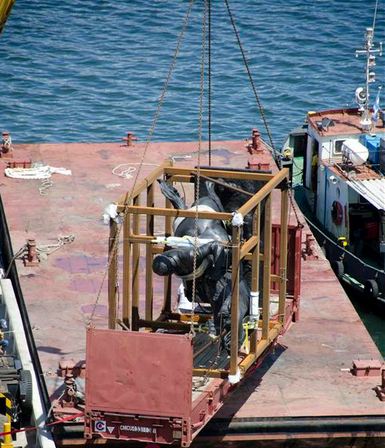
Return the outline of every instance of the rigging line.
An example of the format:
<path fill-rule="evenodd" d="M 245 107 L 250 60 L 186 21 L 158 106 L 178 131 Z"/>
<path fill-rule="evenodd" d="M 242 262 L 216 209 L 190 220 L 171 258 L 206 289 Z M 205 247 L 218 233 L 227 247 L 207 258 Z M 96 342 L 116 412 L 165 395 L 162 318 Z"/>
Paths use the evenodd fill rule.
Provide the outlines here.
<path fill-rule="evenodd" d="M 138 167 L 130 193 L 126 198 L 125 203 L 124 218 L 118 226 L 115 238 L 109 257 L 106 268 L 104 272 L 91 315 L 88 322 L 88 327 L 92 322 L 93 318 L 96 311 L 97 305 L 100 299 L 104 283 L 108 272 L 117 252 L 119 241 L 119 236 L 123 227 L 123 224 L 127 216 L 128 212 L 127 206 L 130 204 L 135 187 L 144 162 L 145 156 L 151 141 L 160 113 L 161 109 L 176 63 L 183 39 L 189 20 L 194 2 L 194 0 L 190 0 L 189 4 L 177 42 L 173 57 L 158 103 L 154 117 L 146 142 L 142 157 Z"/>
<path fill-rule="evenodd" d="M 202 39 L 201 60 L 200 83 L 199 113 L 198 136 L 198 147 L 197 170 L 195 190 L 195 207 L 194 230 L 194 247 L 193 266 L 192 295 L 192 316 L 190 328 L 190 334 L 195 335 L 194 326 L 194 318 L 193 320 L 195 306 L 196 284 L 196 277 L 197 255 L 199 243 L 198 240 L 198 220 L 200 188 L 200 176 L 201 158 L 202 136 L 203 112 L 204 84 L 205 55 L 206 47 L 206 38 L 207 4 L 208 0 L 205 0 L 204 5 L 204 9 L 202 23 Z"/>
<path fill-rule="evenodd" d="M 212 139 L 212 80 L 211 59 L 211 40 L 212 42 L 211 26 L 212 22 L 211 17 L 211 0 L 208 0 L 208 144 L 209 166 L 211 166 L 211 161 Z"/>
<path fill-rule="evenodd" d="M 162 105 L 167 92 L 168 88 L 176 63 L 177 58 L 180 50 L 183 39 L 189 20 L 190 14 L 195 0 L 190 0 L 189 8 L 186 14 L 182 28 L 178 38 L 177 45 L 175 49 L 172 61 L 160 96 L 155 114 L 153 120 L 152 124 L 149 131 L 144 150 L 140 164 L 135 176 L 128 200 L 128 204 L 131 199 L 143 164 L 145 155 L 149 146 L 156 127 L 157 121 L 158 121 Z"/>
<path fill-rule="evenodd" d="M 300 219 L 299 220 L 298 212 L 296 204 L 294 200 L 294 195 L 292 187 L 288 187 L 288 196 L 292 210 L 293 210 L 297 224 L 297 226 L 301 228 L 301 230 L 304 226 Z M 290 215 L 288 220 L 289 222 L 290 220 Z"/>
<path fill-rule="evenodd" d="M 374 14 L 372 27 L 373 29 L 373 37 L 374 35 L 375 27 L 377 15 L 378 5 L 378 0 L 376 0 L 375 9 Z"/>
<path fill-rule="evenodd" d="M 379 273 L 383 273 L 384 271 L 362 261 L 362 259 L 358 257 L 350 251 L 338 245 L 335 240 L 334 240 L 330 237 L 315 224 L 314 221 L 310 220 L 307 216 L 303 215 L 303 216 L 305 220 L 309 226 L 314 228 L 320 235 L 334 245 L 339 247 L 344 254 L 347 254 L 353 258 L 360 263 L 362 267 L 364 267 L 372 269 L 378 272 Z M 318 243 L 321 248 L 322 249 L 321 243 Z"/>
<path fill-rule="evenodd" d="M 252 89 L 257 103 L 261 117 L 267 133 L 269 139 L 273 154 L 275 155 L 277 151 L 275 149 L 273 141 L 271 132 L 269 127 L 267 121 L 260 99 L 256 89 L 255 85 L 244 50 L 241 42 L 239 33 L 237 29 L 233 15 L 231 11 L 230 6 L 228 0 L 224 0 L 225 2 L 230 19 L 238 44 L 243 60 L 248 76 Z"/>

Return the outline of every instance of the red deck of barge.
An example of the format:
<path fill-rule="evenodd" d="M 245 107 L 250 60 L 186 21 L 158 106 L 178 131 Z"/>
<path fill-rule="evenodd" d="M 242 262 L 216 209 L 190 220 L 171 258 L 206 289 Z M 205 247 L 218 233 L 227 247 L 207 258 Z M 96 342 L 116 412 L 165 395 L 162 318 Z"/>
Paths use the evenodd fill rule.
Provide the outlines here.
<path fill-rule="evenodd" d="M 74 241 L 59 248 L 34 267 L 25 267 L 21 260 L 17 261 L 19 276 L 42 366 L 50 394 L 54 397 L 63 380 L 57 376 L 58 362 L 64 358 L 78 361 L 85 358 L 85 328 L 91 313 L 95 310 L 93 324 L 101 328 L 107 328 L 107 283 L 101 286 L 107 263 L 107 249 L 109 229 L 101 220 L 104 207 L 130 188 L 134 179 L 126 179 L 113 174 L 114 169 L 121 164 L 137 168 L 145 145 L 139 143 L 129 148 L 116 143 L 92 143 L 88 144 L 45 144 L 15 145 L 13 159 L 2 159 L 5 168 L 7 161 L 31 161 L 72 170 L 72 175 L 53 174 L 51 187 L 40 193 L 41 181 L 2 178 L 1 191 L 15 253 L 25 244 L 27 238 L 34 238 L 37 245 L 55 244 L 59 236 L 74 235 Z M 208 428 L 193 444 L 205 443 L 209 440 L 234 442 L 285 438 L 289 435 L 277 435 L 263 423 L 259 430 L 243 430 L 218 429 L 221 421 L 243 422 L 255 423 L 280 419 L 284 421 L 317 417 L 321 419 L 338 417 L 365 418 L 369 416 L 385 417 L 385 402 L 380 401 L 372 389 L 381 383 L 380 376 L 356 377 L 349 372 L 353 360 L 382 360 L 381 355 L 317 246 L 318 259 L 302 261 L 301 319 L 279 340 L 279 344 L 263 365 L 252 374 L 230 397 Z M 149 147 L 141 175 L 145 175 L 166 158 L 174 156 L 176 164 L 195 166 L 197 143 L 153 143 Z M 213 166 L 245 167 L 248 161 L 244 141 L 213 143 Z M 297 436 L 308 438 L 324 436 L 330 438 L 330 429 L 312 431 L 310 426 L 297 431 Z M 348 428 L 344 435 L 349 439 L 358 436 L 382 436 L 381 431 L 364 429 L 360 432 Z M 259 156 L 261 162 L 273 165 L 269 151 Z M 291 207 L 290 222 L 296 224 L 295 216 Z M 305 227 L 304 235 L 311 232 Z"/>

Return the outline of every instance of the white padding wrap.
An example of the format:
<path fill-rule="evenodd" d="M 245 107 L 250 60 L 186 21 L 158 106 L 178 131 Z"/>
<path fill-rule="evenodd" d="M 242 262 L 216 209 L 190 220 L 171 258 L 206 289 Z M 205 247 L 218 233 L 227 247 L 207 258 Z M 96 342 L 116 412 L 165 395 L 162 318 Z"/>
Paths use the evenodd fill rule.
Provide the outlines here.
<path fill-rule="evenodd" d="M 181 248 L 195 246 L 195 238 L 187 235 L 182 237 L 168 236 L 170 237 L 162 236 L 158 236 L 150 242 L 157 244 L 164 244 L 170 247 L 177 248 Z M 205 239 L 197 238 L 197 245 L 198 247 L 216 240 L 212 239 Z"/>
<path fill-rule="evenodd" d="M 230 384 L 237 384 L 241 379 L 241 373 L 239 369 L 238 369 L 236 374 L 234 375 L 229 375 L 228 378 Z"/>
<path fill-rule="evenodd" d="M 251 291 L 250 294 L 250 317 L 256 320 L 259 320 L 260 311 L 259 308 L 259 295 L 260 295 L 258 291 L 255 292 Z"/>
<path fill-rule="evenodd" d="M 241 226 L 244 224 L 244 220 L 242 214 L 238 212 L 233 212 L 232 225 L 236 227 L 240 227 Z"/>
<path fill-rule="evenodd" d="M 103 215 L 103 220 L 104 224 L 108 225 L 111 219 L 118 223 L 119 221 L 119 217 L 117 211 L 117 205 L 113 203 L 110 203 L 105 207 Z"/>

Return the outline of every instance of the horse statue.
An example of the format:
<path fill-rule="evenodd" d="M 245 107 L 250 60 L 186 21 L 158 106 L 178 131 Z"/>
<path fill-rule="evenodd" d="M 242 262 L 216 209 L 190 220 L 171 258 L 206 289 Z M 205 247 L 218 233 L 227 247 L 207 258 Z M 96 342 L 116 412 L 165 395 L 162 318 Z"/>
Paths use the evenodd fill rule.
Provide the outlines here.
<path fill-rule="evenodd" d="M 213 315 L 212 326 L 209 325 L 209 332 L 211 336 L 221 337 L 223 345 L 230 352 L 231 306 L 231 251 L 228 246 L 230 242 L 230 237 L 225 225 L 222 221 L 212 219 L 176 218 L 173 224 L 174 236 L 179 237 L 190 237 L 190 244 L 183 243 L 180 247 L 176 247 L 156 256 L 153 261 L 153 271 L 157 274 L 163 276 L 174 274 L 182 280 L 184 288 L 184 293 L 189 301 L 193 302 L 193 279 L 195 275 L 195 302 L 210 303 Z M 239 345 L 243 343 L 244 332 L 242 323 L 249 313 L 250 293 L 250 275 L 247 263 L 242 263 L 240 271 L 239 294 L 240 299 L 239 326 Z M 202 184 L 200 196 L 189 210 L 195 210 L 197 205 L 199 211 L 210 211 L 223 212 L 224 208 L 221 201 L 216 192 L 214 183 L 207 181 Z M 159 181 L 162 193 L 167 197 L 176 209 L 189 209 L 176 189 L 165 181 Z M 195 254 L 194 238 L 197 226 L 198 246 Z M 196 268 L 194 272 L 194 253 L 196 257 Z"/>

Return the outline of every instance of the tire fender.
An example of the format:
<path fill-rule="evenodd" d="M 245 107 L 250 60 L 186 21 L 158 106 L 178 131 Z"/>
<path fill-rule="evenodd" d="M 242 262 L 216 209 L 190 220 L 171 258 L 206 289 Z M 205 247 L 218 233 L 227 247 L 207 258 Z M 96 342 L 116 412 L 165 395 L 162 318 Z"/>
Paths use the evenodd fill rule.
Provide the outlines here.
<path fill-rule="evenodd" d="M 378 297 L 379 293 L 379 289 L 377 281 L 373 279 L 368 279 L 370 280 L 365 281 L 364 286 L 364 294 L 371 299 L 375 299 Z"/>
<path fill-rule="evenodd" d="M 338 279 L 341 279 L 344 273 L 344 267 L 343 262 L 339 260 L 336 260 L 331 262 L 331 266 L 333 271 Z"/>

